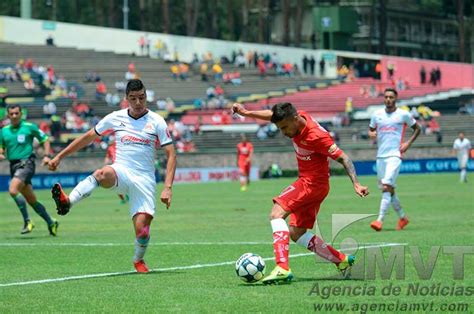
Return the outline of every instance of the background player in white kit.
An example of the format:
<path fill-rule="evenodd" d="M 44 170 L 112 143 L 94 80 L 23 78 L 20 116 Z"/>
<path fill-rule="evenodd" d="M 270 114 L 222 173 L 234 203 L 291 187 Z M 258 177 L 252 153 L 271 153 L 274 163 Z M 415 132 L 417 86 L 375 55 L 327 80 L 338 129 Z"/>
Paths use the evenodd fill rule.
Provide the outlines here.
<path fill-rule="evenodd" d="M 399 220 L 396 229 L 401 231 L 408 223 L 408 219 L 401 206 L 398 198 L 395 192 L 396 185 L 396 181 L 402 161 L 401 157 L 413 143 L 420 133 L 420 127 L 410 113 L 396 107 L 396 102 L 398 94 L 396 90 L 388 87 L 384 92 L 384 100 L 385 108 L 377 110 L 372 114 L 369 126 L 369 136 L 373 139 L 377 139 L 378 148 L 377 155 L 377 174 L 382 194 L 378 219 L 371 223 L 371 228 L 377 231 L 381 231 L 384 218 L 388 209 L 391 204 L 399 216 Z M 403 142 L 403 137 L 406 125 L 410 126 L 414 131 L 411 137 L 405 142 Z"/>
<path fill-rule="evenodd" d="M 453 148 L 453 154 L 456 153 L 457 155 L 458 163 L 460 170 L 460 182 L 467 183 L 467 166 L 469 159 L 470 150 L 472 149 L 470 141 L 464 137 L 464 133 L 460 132 L 457 139 L 454 141 Z"/>
<path fill-rule="evenodd" d="M 128 82 L 126 89 L 126 98 L 129 104 L 129 108 L 113 112 L 104 117 L 96 126 L 75 140 L 53 158 L 49 163 L 49 170 L 56 170 L 62 159 L 88 145 L 99 136 L 108 130 L 114 130 L 117 144 L 116 159 L 112 165 L 107 165 L 97 170 L 91 175 L 79 183 L 68 196 L 62 189 L 59 183 L 55 184 L 52 189 L 52 196 L 56 203 L 58 214 L 64 215 L 69 212 L 70 207 L 89 196 L 94 189 L 99 186 L 114 189 L 119 193 L 129 195 L 130 214 L 133 220 L 136 237 L 135 246 L 134 265 L 137 272 L 144 273 L 149 271 L 143 259 L 149 240 L 150 225 L 155 212 L 155 192 L 156 186 L 154 160 L 155 153 L 158 146 L 163 147 L 167 156 L 167 170 L 163 189 L 161 193 L 161 201 L 169 208 L 172 196 L 172 187 L 176 166 L 176 153 L 173 142 L 164 119 L 157 114 L 148 110 L 146 106 L 146 89 L 140 80 L 135 79 Z"/>

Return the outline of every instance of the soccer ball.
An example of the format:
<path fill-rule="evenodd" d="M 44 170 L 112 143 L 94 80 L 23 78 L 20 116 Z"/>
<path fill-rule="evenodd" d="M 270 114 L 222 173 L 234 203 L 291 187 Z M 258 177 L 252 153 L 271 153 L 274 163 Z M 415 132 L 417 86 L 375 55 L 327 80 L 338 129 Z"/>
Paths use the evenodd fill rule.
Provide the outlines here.
<path fill-rule="evenodd" d="M 248 283 L 252 283 L 256 282 L 260 280 L 264 277 L 265 263 L 263 259 L 259 255 L 251 253 L 245 253 L 237 260 L 235 266 L 235 270 L 240 279 Z"/>

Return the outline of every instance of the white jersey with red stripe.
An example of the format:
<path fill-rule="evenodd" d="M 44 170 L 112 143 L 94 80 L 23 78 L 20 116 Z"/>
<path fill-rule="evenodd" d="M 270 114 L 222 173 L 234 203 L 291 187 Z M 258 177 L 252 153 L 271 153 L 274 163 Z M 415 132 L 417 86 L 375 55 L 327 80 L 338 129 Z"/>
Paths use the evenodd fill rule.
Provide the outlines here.
<path fill-rule="evenodd" d="M 396 157 L 401 157 L 400 149 L 400 145 L 402 142 L 406 125 L 412 127 L 416 122 L 409 112 L 398 108 L 393 113 L 387 113 L 384 107 L 376 111 L 372 114 L 369 126 L 377 130 L 377 139 L 378 147 L 377 158 Z"/>
<path fill-rule="evenodd" d="M 109 130 L 114 130 L 116 141 L 116 158 L 114 164 L 121 165 L 135 172 L 143 174 L 154 175 L 155 171 L 155 155 L 157 148 L 172 144 L 172 139 L 165 120 L 159 115 L 153 112 L 149 111 L 137 119 L 130 116 L 127 109 L 123 109 L 111 113 L 104 117 L 94 128 L 97 134 L 100 135 Z"/>

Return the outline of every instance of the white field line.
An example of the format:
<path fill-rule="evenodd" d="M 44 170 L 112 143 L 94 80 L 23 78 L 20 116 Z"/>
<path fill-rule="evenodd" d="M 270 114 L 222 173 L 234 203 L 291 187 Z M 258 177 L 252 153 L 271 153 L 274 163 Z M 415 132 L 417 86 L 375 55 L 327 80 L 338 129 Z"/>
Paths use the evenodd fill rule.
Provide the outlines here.
<path fill-rule="evenodd" d="M 53 246 L 65 247 L 69 246 L 74 247 L 76 246 L 81 247 L 103 247 L 128 246 L 132 246 L 135 244 L 133 242 L 125 243 L 109 243 L 105 242 L 101 243 L 87 243 L 63 242 L 65 243 L 57 242 L 59 243 L 51 242 L 50 243 L 44 242 L 38 243 L 0 243 L 0 247 L 44 247 Z M 149 243 L 149 246 L 197 246 L 232 245 L 272 245 L 274 242 L 265 242 L 251 241 L 249 242 L 163 242 Z M 380 243 L 358 243 L 361 245 L 385 245 L 388 243 L 382 242 Z M 292 245 L 297 245 L 294 243 L 289 243 Z M 398 245 L 402 244 L 396 243 Z"/>
<path fill-rule="evenodd" d="M 7 283 L 1 283 L 0 288 L 4 287 L 17 286 L 40 284 L 59 282 L 63 282 L 67 281 L 85 279 L 107 277 L 111 277 L 115 276 L 132 274 L 137 273 L 134 271 L 128 271 L 122 272 L 105 273 L 82 275 L 64 277 L 47 279 L 28 281 L 17 282 Z M 158 268 L 149 270 L 152 272 L 166 272 L 180 270 L 184 270 L 204 268 L 215 267 L 235 264 L 235 261 L 229 261 L 227 262 L 214 263 L 206 264 L 197 264 L 185 266 L 172 267 L 166 268 Z M 407 245 L 407 243 L 387 243 L 383 244 L 375 244 L 357 247 L 357 249 L 365 249 L 375 247 L 380 247 L 403 246 Z M 309 256 L 313 256 L 315 253 L 302 253 L 298 254 L 290 255 L 290 258 L 295 258 Z M 266 261 L 275 259 L 274 257 L 268 257 L 263 259 Z M 347 251 L 354 248 L 346 248 Z"/>

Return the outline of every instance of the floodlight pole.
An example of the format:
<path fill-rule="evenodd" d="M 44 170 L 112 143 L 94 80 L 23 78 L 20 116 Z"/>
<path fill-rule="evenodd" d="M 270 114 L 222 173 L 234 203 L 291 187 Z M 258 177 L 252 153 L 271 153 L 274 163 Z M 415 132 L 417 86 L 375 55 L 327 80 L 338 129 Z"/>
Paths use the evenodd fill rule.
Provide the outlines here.
<path fill-rule="evenodd" d="M 31 5 L 32 0 L 21 0 L 21 18 L 30 19 L 31 19 L 32 9 L 32 3 Z"/>
<path fill-rule="evenodd" d="M 128 30 L 129 26 L 128 20 L 129 12 L 128 0 L 123 0 L 123 28 Z"/>

